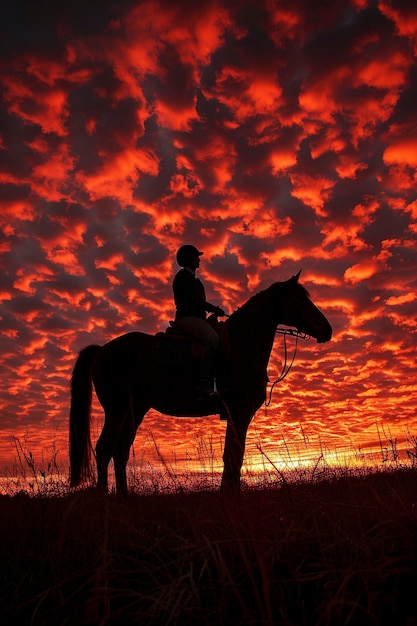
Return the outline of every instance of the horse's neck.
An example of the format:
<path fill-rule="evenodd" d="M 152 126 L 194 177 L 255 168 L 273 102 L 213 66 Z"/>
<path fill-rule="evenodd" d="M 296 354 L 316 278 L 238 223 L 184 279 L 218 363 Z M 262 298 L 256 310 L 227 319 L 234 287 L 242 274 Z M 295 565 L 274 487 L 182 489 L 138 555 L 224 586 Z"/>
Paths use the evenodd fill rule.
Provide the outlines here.
<path fill-rule="evenodd" d="M 266 293 L 263 292 L 254 297 L 228 320 L 229 333 L 231 344 L 231 349 L 239 354 L 244 353 L 247 358 L 249 367 L 256 369 L 260 368 L 264 370 L 267 366 L 275 336 L 275 333 L 278 321 L 272 316 L 268 298 Z"/>

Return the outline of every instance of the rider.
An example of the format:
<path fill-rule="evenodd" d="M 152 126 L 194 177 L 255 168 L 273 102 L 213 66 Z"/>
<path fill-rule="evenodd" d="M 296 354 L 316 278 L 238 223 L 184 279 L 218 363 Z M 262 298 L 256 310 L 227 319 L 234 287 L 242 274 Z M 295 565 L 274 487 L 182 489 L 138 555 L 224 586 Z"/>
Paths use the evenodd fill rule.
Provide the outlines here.
<path fill-rule="evenodd" d="M 176 308 L 175 325 L 186 333 L 202 343 L 203 347 L 200 364 L 200 377 L 198 389 L 200 398 L 214 394 L 213 382 L 215 354 L 219 344 L 219 336 L 212 326 L 206 320 L 206 312 L 211 312 L 218 316 L 224 316 L 225 312 L 221 308 L 207 302 L 203 283 L 194 275 L 200 264 L 200 257 L 203 253 L 194 246 L 189 244 L 179 247 L 176 257 L 177 262 L 182 268 L 175 276 L 172 284 Z"/>

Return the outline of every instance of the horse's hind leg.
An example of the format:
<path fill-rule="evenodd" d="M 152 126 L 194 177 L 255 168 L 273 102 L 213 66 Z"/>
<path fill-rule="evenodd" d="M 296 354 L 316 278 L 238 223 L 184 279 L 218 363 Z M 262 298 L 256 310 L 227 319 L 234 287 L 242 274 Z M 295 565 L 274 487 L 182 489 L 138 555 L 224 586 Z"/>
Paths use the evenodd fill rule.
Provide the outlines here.
<path fill-rule="evenodd" d="M 107 414 L 106 416 L 106 420 L 99 438 L 96 445 L 97 480 L 97 487 L 100 491 L 107 492 L 108 488 L 108 467 L 112 454 L 112 448 L 114 440 L 114 429 L 111 429 L 107 420 Z"/>
<path fill-rule="evenodd" d="M 134 440 L 135 434 L 131 435 L 131 431 L 134 429 L 133 418 L 129 413 L 125 421 L 114 446 L 113 456 L 116 485 L 116 493 L 121 496 L 127 497 L 128 493 L 126 469 L 131 444 Z"/>
<path fill-rule="evenodd" d="M 106 408 L 105 411 L 105 422 L 101 433 L 96 445 L 97 481 L 97 488 L 102 491 L 107 492 L 108 488 L 108 466 L 116 448 L 118 439 L 126 416 L 127 410 L 124 415 L 118 410 Z"/>
<path fill-rule="evenodd" d="M 128 492 L 126 471 L 126 467 L 128 462 L 130 449 L 134 441 L 136 435 L 137 429 L 142 421 L 147 409 L 136 413 L 133 415 L 129 413 L 124 423 L 114 448 L 113 458 L 114 462 L 116 485 L 116 490 L 117 494 L 127 498 Z"/>
<path fill-rule="evenodd" d="M 124 446 L 118 446 L 117 452 L 114 453 L 114 464 L 116 484 L 116 490 L 117 494 L 127 498 L 128 493 L 126 469 L 129 456 L 129 452 L 130 446 Z"/>

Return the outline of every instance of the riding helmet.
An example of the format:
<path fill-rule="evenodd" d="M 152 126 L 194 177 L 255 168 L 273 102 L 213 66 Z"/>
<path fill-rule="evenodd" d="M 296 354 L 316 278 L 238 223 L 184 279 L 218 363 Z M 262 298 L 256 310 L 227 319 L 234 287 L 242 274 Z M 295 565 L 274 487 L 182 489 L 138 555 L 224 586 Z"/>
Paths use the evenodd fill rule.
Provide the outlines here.
<path fill-rule="evenodd" d="M 177 264 L 183 267 L 188 263 L 189 259 L 196 256 L 200 256 L 204 254 L 203 252 L 198 250 L 195 246 L 187 244 L 180 247 L 177 252 L 176 256 Z"/>

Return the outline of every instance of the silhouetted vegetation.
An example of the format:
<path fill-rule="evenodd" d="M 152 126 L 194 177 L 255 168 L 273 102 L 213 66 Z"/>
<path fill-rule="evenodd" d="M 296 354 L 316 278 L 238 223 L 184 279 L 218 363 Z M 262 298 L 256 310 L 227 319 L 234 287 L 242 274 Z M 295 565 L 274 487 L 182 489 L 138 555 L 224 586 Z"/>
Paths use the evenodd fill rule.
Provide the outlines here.
<path fill-rule="evenodd" d="M 113 496 L 99 496 L 94 489 L 53 496 L 19 494 L 0 497 L 0 608 L 0 624 L 67 625 L 199 624 L 256 625 L 352 624 L 357 625 L 384 624 L 409 626 L 416 624 L 417 554 L 417 476 L 414 469 L 406 468 L 360 476 L 341 476 L 305 483 L 282 481 L 274 487 L 247 488 L 238 496 L 226 496 L 216 491 L 134 494 L 126 501 Z"/>

